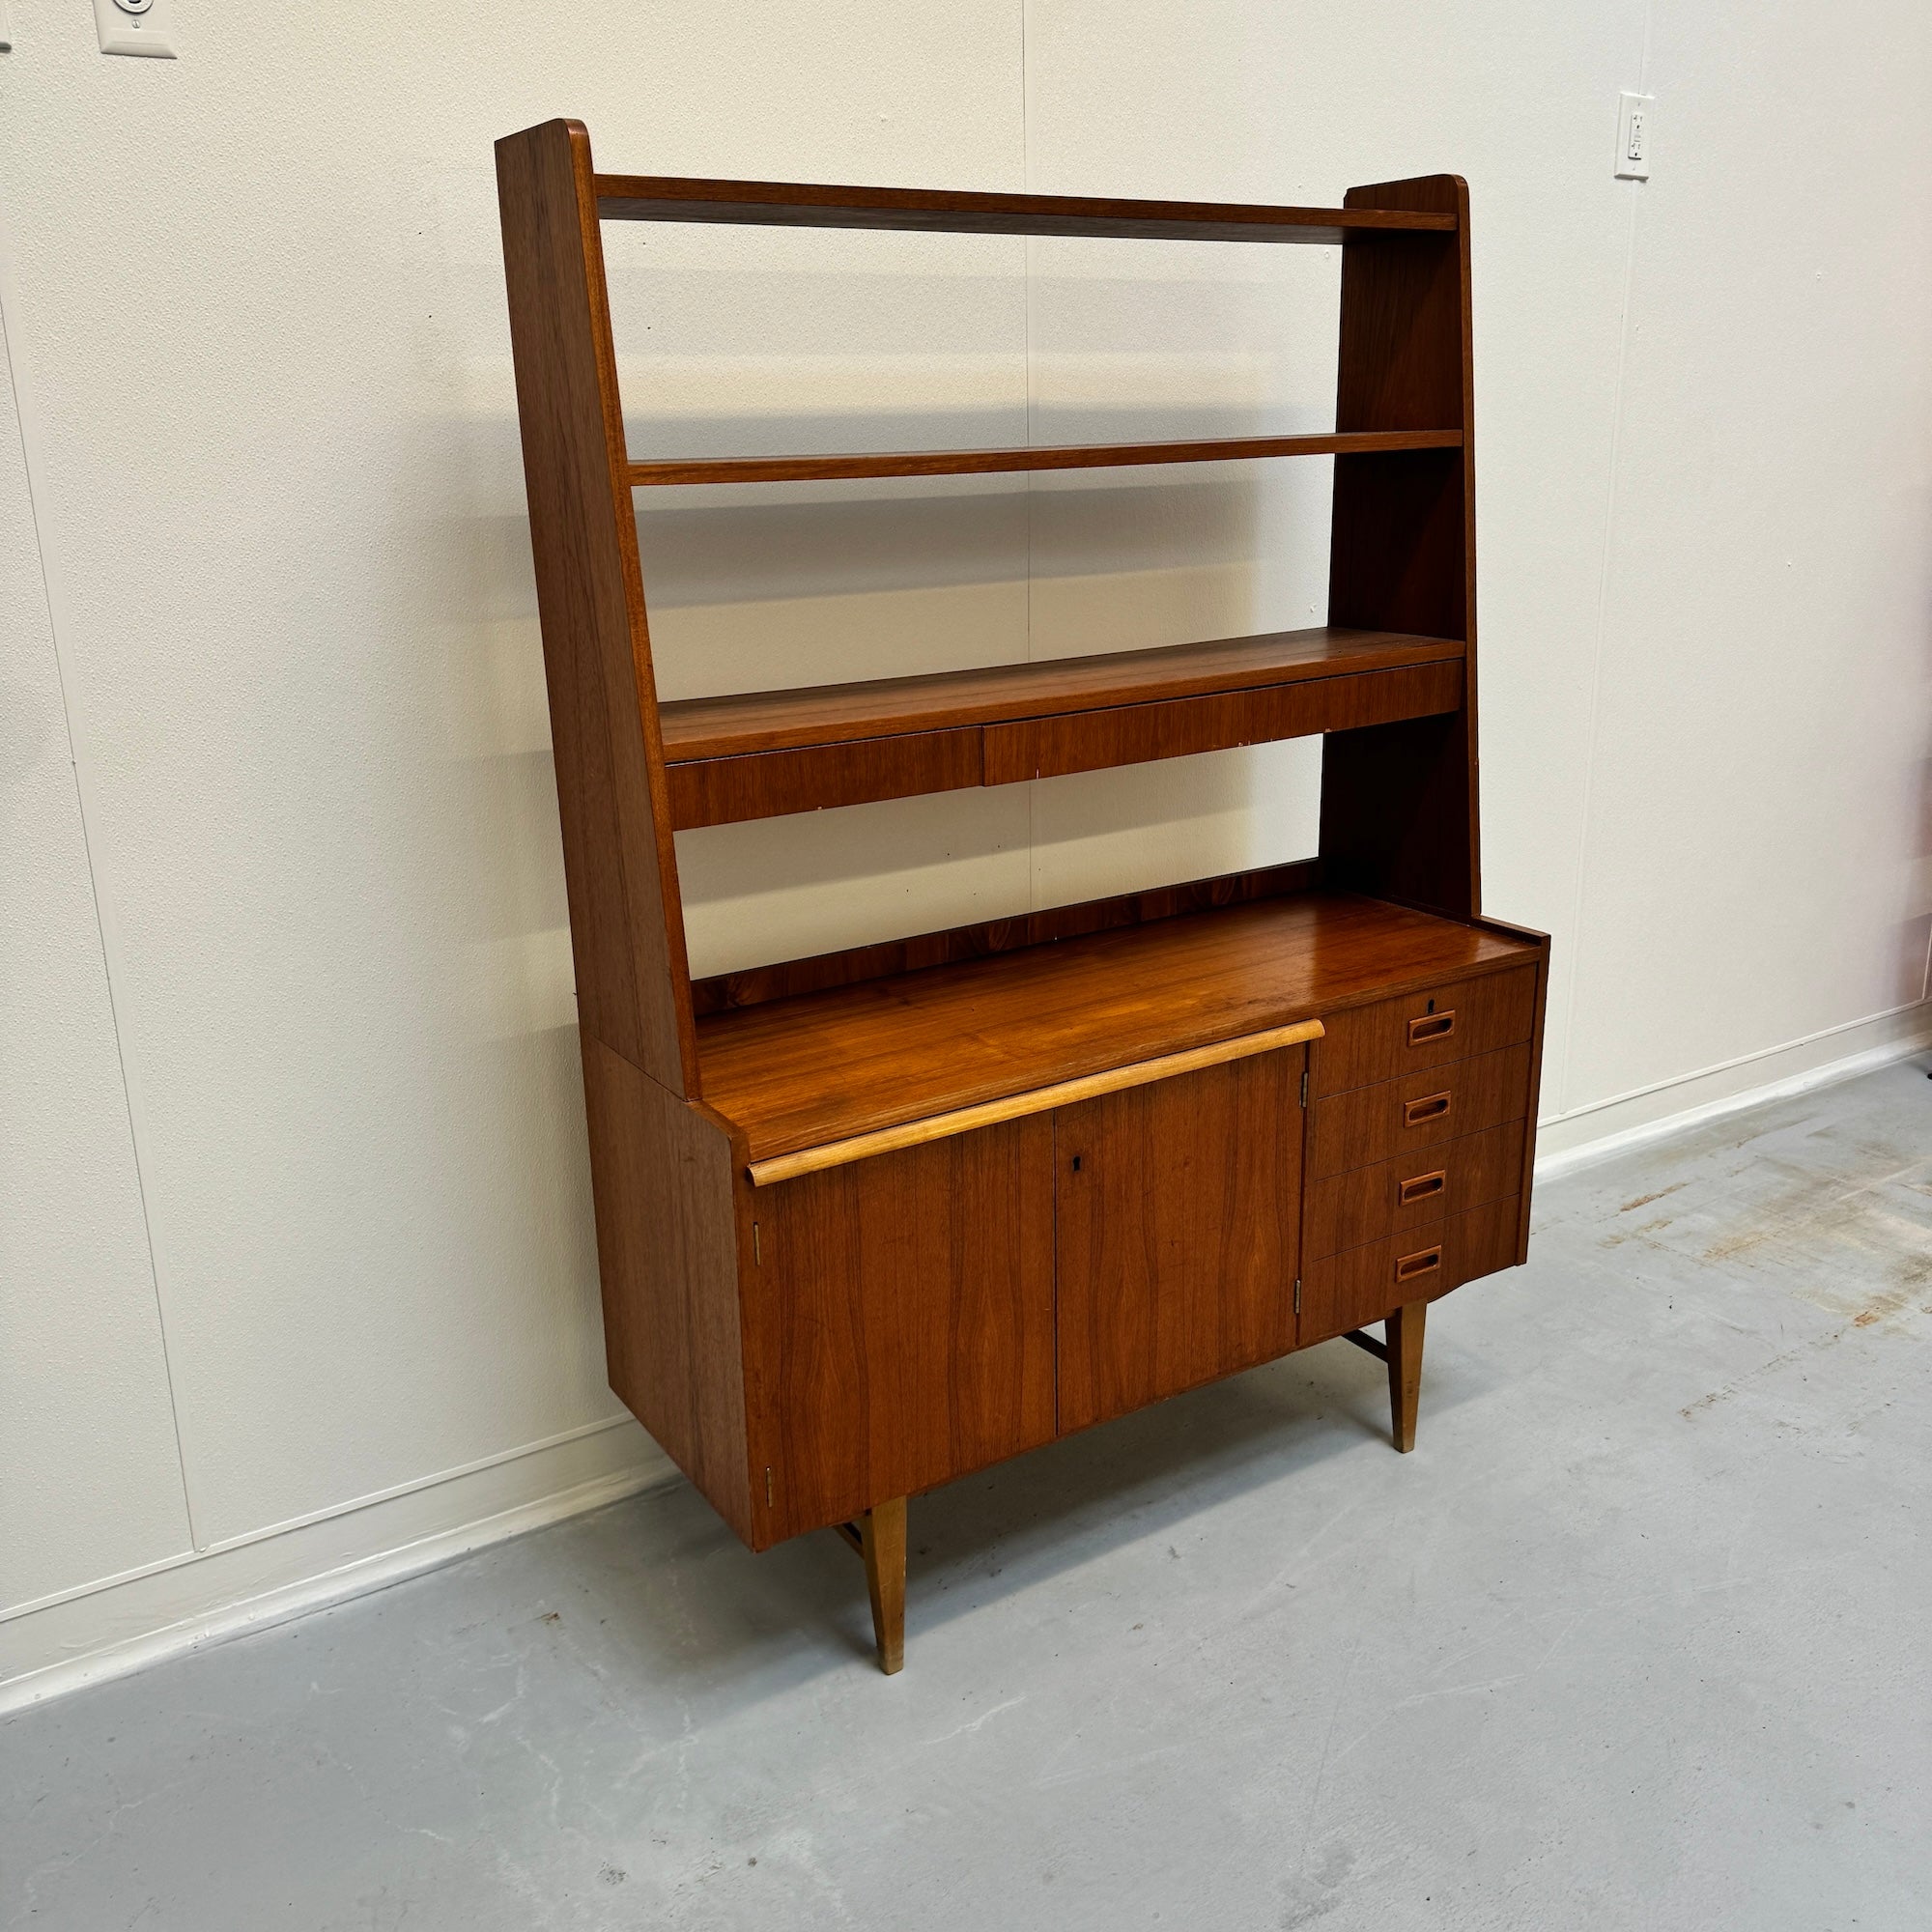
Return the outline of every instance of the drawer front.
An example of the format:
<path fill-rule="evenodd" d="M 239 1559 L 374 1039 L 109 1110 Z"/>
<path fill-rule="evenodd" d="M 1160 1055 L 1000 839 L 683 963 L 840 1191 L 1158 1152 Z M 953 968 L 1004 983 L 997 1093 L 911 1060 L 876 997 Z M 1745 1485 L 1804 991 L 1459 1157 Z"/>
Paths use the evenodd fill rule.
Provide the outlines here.
<path fill-rule="evenodd" d="M 1520 1194 L 1492 1202 L 1427 1228 L 1328 1257 L 1306 1266 L 1296 1346 L 1304 1346 L 1382 1319 L 1396 1307 L 1435 1298 L 1459 1285 L 1516 1264 Z"/>
<path fill-rule="evenodd" d="M 1308 1191 L 1304 1224 L 1304 1257 L 1311 1262 L 1393 1236 L 1402 1236 L 1517 1192 L 1522 1184 L 1523 1120 L 1445 1144 L 1418 1149 L 1378 1165 L 1331 1176 L 1313 1184 Z"/>
<path fill-rule="evenodd" d="M 1530 1039 L 1534 1025 L 1536 970 L 1531 966 L 1488 975 L 1325 1017 L 1326 1036 L 1315 1045 L 1311 1058 L 1311 1093 L 1319 1097 L 1403 1077 L 1412 1071 L 1472 1059 Z"/>
<path fill-rule="evenodd" d="M 1317 1179 L 1379 1163 L 1524 1118 L 1528 1114 L 1531 1045 L 1526 1042 L 1496 1053 L 1315 1101 L 1311 1108 L 1309 1178 Z"/>

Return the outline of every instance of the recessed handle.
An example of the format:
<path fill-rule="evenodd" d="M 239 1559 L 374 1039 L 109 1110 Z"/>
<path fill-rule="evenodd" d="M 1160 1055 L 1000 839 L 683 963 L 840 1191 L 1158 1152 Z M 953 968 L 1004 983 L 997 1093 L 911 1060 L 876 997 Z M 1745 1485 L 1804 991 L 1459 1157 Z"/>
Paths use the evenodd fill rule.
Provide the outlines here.
<path fill-rule="evenodd" d="M 1406 1207 L 1442 1192 L 1446 1185 L 1446 1170 L 1439 1170 L 1414 1177 L 1401 1183 L 1399 1189 L 1399 1205 Z"/>
<path fill-rule="evenodd" d="M 1395 1265 L 1395 1278 L 1398 1283 L 1405 1283 L 1440 1269 L 1442 1260 L 1442 1249 L 1439 1243 L 1430 1248 L 1399 1259 Z"/>
<path fill-rule="evenodd" d="M 1404 1126 L 1413 1126 L 1444 1118 L 1449 1114 L 1452 1103 L 1452 1092 L 1444 1092 L 1408 1102 L 1404 1109 Z"/>
<path fill-rule="evenodd" d="M 1443 1012 L 1425 1015 L 1409 1020 L 1407 1024 L 1407 1044 L 1412 1047 L 1447 1038 L 1454 1035 L 1457 1015 L 1454 1009 Z"/>

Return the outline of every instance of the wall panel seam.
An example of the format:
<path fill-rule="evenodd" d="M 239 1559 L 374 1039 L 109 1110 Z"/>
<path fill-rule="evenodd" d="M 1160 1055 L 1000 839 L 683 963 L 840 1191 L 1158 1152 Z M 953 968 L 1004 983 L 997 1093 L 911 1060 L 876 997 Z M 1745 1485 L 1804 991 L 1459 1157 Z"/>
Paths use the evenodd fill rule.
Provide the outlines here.
<path fill-rule="evenodd" d="M 23 475 L 59 691 L 69 760 L 117 1062 L 121 1077 L 136 1192 L 139 1199 L 185 1521 L 190 1545 L 199 1548 L 168 1337 L 141 1116 L 123 1026 L 116 944 L 102 892 L 96 855 L 96 833 L 75 727 L 74 682 L 63 639 L 68 628 L 63 599 L 57 593 L 57 573 L 50 559 L 44 506 L 47 496 L 32 423 L 28 386 L 22 382 L 18 302 L 13 280 L 11 237 L 0 226 L 0 346 L 4 346 L 8 381 L 14 407 Z"/>

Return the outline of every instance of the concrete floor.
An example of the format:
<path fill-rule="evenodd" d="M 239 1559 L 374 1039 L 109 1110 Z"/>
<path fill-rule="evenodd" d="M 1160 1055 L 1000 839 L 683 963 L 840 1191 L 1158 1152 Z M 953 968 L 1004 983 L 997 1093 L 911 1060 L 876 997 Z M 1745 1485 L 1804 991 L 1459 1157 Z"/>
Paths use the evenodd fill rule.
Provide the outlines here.
<path fill-rule="evenodd" d="M 1819 1932 L 1932 1926 L 1932 1092 L 1922 1068 L 1905 1064 L 1599 1166 L 1543 1190 L 1532 1265 L 1457 1293 L 1431 1321 L 1418 1451 L 1389 1450 L 1382 1367 L 1339 1342 L 1077 1438 L 914 1504 L 908 1669 L 887 1681 L 870 1666 L 862 1571 L 829 1533 L 752 1558 L 682 1487 L 571 1521 L 364 1600 L 19 1714 L 0 1727 L 0 1924 L 44 1932 L 268 1932 L 268 1928 L 964 1927 L 1681 1928 Z"/>

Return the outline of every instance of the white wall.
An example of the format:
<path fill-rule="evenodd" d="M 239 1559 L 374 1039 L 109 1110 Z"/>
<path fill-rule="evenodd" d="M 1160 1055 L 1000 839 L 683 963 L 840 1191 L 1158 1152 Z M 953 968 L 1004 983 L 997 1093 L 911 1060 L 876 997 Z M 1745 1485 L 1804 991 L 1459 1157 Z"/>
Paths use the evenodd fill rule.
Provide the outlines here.
<path fill-rule="evenodd" d="M 1353 182 L 1455 168 L 1474 199 L 1487 904 L 1556 937 L 1544 1143 L 1553 1149 L 1921 1030 L 1928 936 L 1928 512 L 1932 512 L 1932 16 L 1915 0 L 1813 8 L 1634 0 L 1401 8 L 1146 0 L 526 8 L 294 10 L 176 0 L 183 60 L 105 60 L 72 0 L 12 0 L 17 51 L 0 58 L 0 295 L 20 414 L 0 424 L 0 1674 L 25 1691 L 71 1680 L 92 1653 L 247 1600 L 258 1611 L 636 1483 L 660 1465 L 604 1387 L 557 840 L 496 233 L 490 141 L 560 111 L 586 120 L 605 166 L 667 172 L 1324 202 Z M 1320 251 L 631 228 L 608 234 L 635 444 L 673 452 L 1320 426 L 1332 409 L 1334 255 Z M 667 694 L 1156 642 L 1317 620 L 1324 598 L 1324 466 L 660 497 L 641 521 Z M 1297 745 L 681 838 L 700 971 L 1305 853 L 1313 844 L 1311 747 Z M 1611 180 L 1615 93 L 1641 81 L 1660 96 L 1656 179 Z"/>

